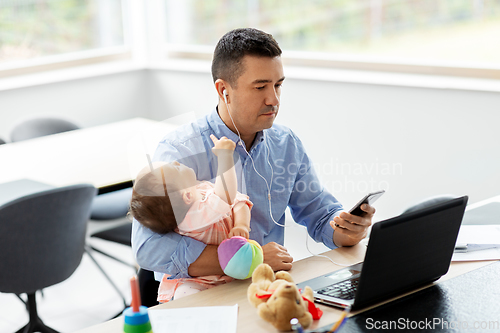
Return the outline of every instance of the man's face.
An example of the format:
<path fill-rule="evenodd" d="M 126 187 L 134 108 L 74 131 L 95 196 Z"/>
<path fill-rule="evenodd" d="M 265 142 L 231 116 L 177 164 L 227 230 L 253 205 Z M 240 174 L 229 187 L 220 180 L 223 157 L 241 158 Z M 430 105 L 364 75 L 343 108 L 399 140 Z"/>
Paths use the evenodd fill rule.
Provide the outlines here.
<path fill-rule="evenodd" d="M 236 88 L 232 87 L 228 88 L 229 98 L 229 111 L 235 124 L 242 136 L 250 136 L 260 131 L 271 127 L 277 115 L 279 108 L 281 89 L 282 84 L 284 80 L 283 66 L 280 57 L 271 58 L 267 57 L 245 56 L 242 61 L 244 72 L 236 81 Z M 233 130 L 233 124 L 229 122 L 228 126 Z"/>

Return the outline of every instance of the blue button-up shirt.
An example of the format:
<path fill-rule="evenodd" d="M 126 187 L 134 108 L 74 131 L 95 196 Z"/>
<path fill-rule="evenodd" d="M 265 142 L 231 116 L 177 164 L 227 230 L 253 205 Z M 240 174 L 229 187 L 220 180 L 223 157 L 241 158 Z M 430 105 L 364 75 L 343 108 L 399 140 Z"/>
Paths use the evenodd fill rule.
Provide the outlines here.
<path fill-rule="evenodd" d="M 285 222 L 285 208 L 289 207 L 294 221 L 307 227 L 309 235 L 317 242 L 323 242 L 328 248 L 335 248 L 333 241 L 333 230 L 329 223 L 342 209 L 341 204 L 327 191 L 321 186 L 310 161 L 299 138 L 287 127 L 275 124 L 271 128 L 257 133 L 253 145 L 247 154 L 245 150 L 245 143 L 224 124 L 216 110 L 192 123 L 181 127 L 165 136 L 159 144 L 153 158 L 154 161 L 178 161 L 194 170 L 198 180 L 214 181 L 217 174 L 217 158 L 211 151 L 213 143 L 209 136 L 213 134 L 218 138 L 225 136 L 237 143 L 234 155 L 239 191 L 247 194 L 254 205 L 251 211 L 250 238 L 261 244 L 272 242 L 284 244 L 284 227 L 277 225 L 270 216 L 270 211 L 275 221 L 282 226 Z M 143 268 L 161 273 L 168 273 L 174 278 L 189 277 L 188 268 L 199 256 L 206 245 L 198 240 L 172 232 L 165 234 L 157 234 L 133 220 L 132 247 L 138 264 Z M 271 202 L 267 199 L 270 186 Z"/>

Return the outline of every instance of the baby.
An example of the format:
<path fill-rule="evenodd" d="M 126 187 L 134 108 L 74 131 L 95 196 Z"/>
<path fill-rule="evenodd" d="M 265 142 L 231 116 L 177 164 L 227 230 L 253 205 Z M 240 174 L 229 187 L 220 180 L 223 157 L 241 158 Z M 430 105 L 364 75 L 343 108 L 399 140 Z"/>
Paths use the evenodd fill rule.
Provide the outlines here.
<path fill-rule="evenodd" d="M 224 136 L 219 141 L 214 135 L 210 135 L 214 145 L 212 152 L 217 156 L 218 164 L 218 170 L 215 184 L 206 181 L 202 182 L 197 180 L 194 170 L 177 162 L 168 163 L 162 162 L 154 162 L 153 171 L 149 166 L 140 171 L 135 182 L 130 207 L 130 213 L 138 222 L 155 232 L 162 234 L 174 231 L 180 234 L 194 238 L 208 244 L 219 245 L 224 239 L 236 236 L 249 237 L 250 225 L 250 210 L 253 204 L 246 195 L 237 192 L 237 183 L 233 157 L 235 143 Z M 164 302 L 194 293 L 233 280 L 229 277 L 217 275 L 192 278 L 168 279 L 169 275 L 165 274 L 160 284 L 157 301 Z"/>

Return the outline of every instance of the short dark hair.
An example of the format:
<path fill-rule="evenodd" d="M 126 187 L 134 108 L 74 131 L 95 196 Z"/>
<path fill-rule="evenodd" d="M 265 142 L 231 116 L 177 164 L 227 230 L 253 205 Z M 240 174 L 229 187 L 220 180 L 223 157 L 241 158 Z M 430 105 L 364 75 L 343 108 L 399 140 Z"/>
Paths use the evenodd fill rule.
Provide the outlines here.
<path fill-rule="evenodd" d="M 235 87 L 236 82 L 244 70 L 241 62 L 243 57 L 247 55 L 272 58 L 280 56 L 282 52 L 278 44 L 271 34 L 266 33 L 257 29 L 251 28 L 239 28 L 231 31 L 227 33 L 220 39 L 215 48 L 212 64 L 212 75 L 214 83 L 218 79 L 222 79 L 226 81 L 233 87 Z"/>
<path fill-rule="evenodd" d="M 139 179 L 134 185 L 129 211 L 129 215 L 136 219 L 139 223 L 157 233 L 162 234 L 174 231 L 177 227 L 178 223 L 181 223 L 190 206 L 185 204 L 177 190 L 170 185 L 165 184 L 159 194 L 157 187 L 158 180 L 151 171 Z M 166 187 L 171 191 L 169 195 Z M 163 184 L 162 179 L 159 183 Z"/>

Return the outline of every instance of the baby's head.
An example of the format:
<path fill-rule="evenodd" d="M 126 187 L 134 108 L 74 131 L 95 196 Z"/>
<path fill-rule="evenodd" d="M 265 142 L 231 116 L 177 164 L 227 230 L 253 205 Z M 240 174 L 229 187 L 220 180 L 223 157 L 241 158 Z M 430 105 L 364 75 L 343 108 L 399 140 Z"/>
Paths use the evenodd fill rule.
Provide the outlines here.
<path fill-rule="evenodd" d="M 130 206 L 130 215 L 143 225 L 155 232 L 162 234 L 174 231 L 177 227 L 178 223 L 182 222 L 188 210 L 197 197 L 193 187 L 197 184 L 196 176 L 193 170 L 177 162 L 168 163 L 162 162 L 154 162 L 152 171 L 149 166 L 141 170 L 137 176 L 134 186 Z"/>

